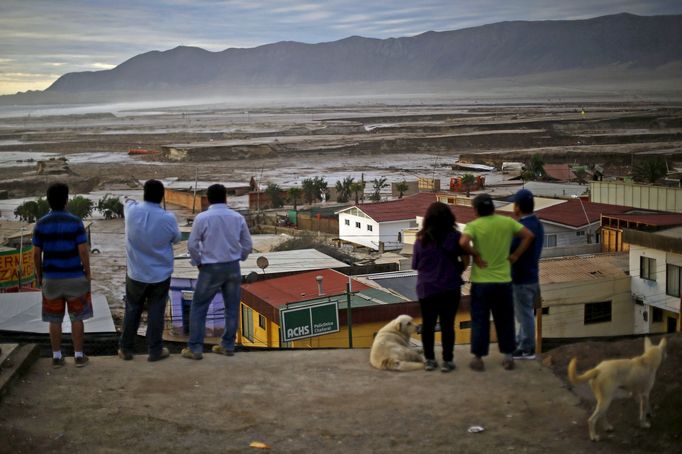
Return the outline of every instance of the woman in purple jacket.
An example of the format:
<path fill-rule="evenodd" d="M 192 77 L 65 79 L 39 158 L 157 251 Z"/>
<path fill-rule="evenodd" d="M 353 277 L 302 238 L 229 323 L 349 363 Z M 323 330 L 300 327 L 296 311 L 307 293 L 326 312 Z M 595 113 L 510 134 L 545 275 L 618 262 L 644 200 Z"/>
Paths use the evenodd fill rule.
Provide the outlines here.
<path fill-rule="evenodd" d="M 449 206 L 440 202 L 435 202 L 429 206 L 425 215 L 422 228 L 417 234 L 412 261 L 412 268 L 418 271 L 417 290 L 423 322 L 421 333 L 425 359 L 425 370 L 432 371 L 438 367 L 434 351 L 434 333 L 437 320 L 440 320 L 443 362 L 441 372 L 449 372 L 455 369 L 453 354 L 455 336 L 454 327 L 455 316 L 460 302 L 462 281 L 461 274 L 468 265 L 469 257 L 459 245 L 460 233 L 456 230 L 455 217 Z"/>

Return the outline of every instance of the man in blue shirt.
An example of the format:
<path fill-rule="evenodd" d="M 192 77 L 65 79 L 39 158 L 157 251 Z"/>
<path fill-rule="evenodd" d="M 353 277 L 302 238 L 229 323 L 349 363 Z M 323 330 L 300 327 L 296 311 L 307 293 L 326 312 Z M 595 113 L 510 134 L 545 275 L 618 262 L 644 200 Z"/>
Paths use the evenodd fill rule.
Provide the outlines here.
<path fill-rule="evenodd" d="M 213 184 L 207 190 L 207 197 L 210 205 L 208 210 L 196 216 L 188 243 L 191 263 L 199 268 L 199 274 L 190 310 L 190 330 L 188 347 L 182 350 L 182 356 L 191 359 L 202 359 L 206 317 L 209 305 L 218 291 L 222 293 L 224 304 L 225 329 L 220 344 L 212 347 L 213 352 L 230 356 L 234 353 L 239 314 L 241 274 L 239 262 L 247 258 L 252 249 L 252 240 L 244 217 L 228 207 L 226 203 L 226 188 L 220 184 Z"/>
<path fill-rule="evenodd" d="M 36 223 L 32 238 L 36 278 L 38 286 L 42 287 L 42 319 L 48 323 L 53 356 L 53 368 L 65 365 L 61 350 L 62 322 L 67 306 L 71 322 L 71 330 L 76 367 L 84 367 L 89 359 L 83 352 L 84 334 L 84 325 L 83 321 L 93 316 L 90 288 L 90 270 L 88 240 L 82 220 L 66 211 L 69 190 L 67 185 L 60 183 L 54 183 L 47 188 L 47 200 L 51 211 Z"/>
<path fill-rule="evenodd" d="M 530 190 L 522 189 L 514 196 L 514 213 L 521 223 L 535 235 L 531 245 L 518 259 L 512 266 L 512 276 L 515 318 L 519 326 L 517 334 L 517 347 L 513 354 L 514 359 L 535 359 L 535 333 L 534 310 L 536 301 L 540 298 L 539 277 L 539 261 L 543 245 L 544 235 L 544 230 L 541 223 L 534 213 L 534 197 Z M 520 240 L 515 240 L 511 247 L 513 252 Z"/>
<path fill-rule="evenodd" d="M 127 262 L 126 291 L 126 306 L 122 332 L 119 345 L 119 357 L 125 360 L 133 359 L 134 346 L 142 312 L 146 301 L 148 314 L 147 329 L 148 351 L 148 361 L 156 361 L 169 357 L 169 350 L 163 346 L 162 339 L 165 309 L 169 291 L 174 258 L 172 244 L 179 242 L 181 235 L 174 215 L 164 210 L 160 205 L 163 198 L 165 189 L 160 181 L 151 179 L 144 184 L 143 202 L 139 203 L 133 200 L 127 200 L 124 207 Z"/>

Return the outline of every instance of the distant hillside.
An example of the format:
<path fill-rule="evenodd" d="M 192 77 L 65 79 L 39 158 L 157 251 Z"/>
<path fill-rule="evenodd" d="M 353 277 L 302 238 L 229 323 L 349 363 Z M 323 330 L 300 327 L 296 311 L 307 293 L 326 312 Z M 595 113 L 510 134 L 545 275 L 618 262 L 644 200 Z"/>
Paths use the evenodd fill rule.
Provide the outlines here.
<path fill-rule="evenodd" d="M 199 48 L 181 46 L 167 51 L 153 51 L 138 55 L 110 70 L 64 74 L 45 91 L 0 97 L 0 104 L 47 102 L 81 102 L 111 98 L 130 99 L 162 93 L 176 95 L 196 93 L 228 95 L 241 88 L 258 87 L 286 91 L 286 87 L 367 84 L 401 83 L 403 87 L 429 86 L 432 82 L 448 80 L 467 81 L 511 77 L 532 79 L 535 74 L 595 74 L 595 70 L 628 75 L 631 80 L 647 82 L 649 78 L 640 76 L 641 71 L 666 73 L 668 81 L 682 77 L 682 15 L 645 17 L 624 13 L 585 20 L 557 21 L 524 21 L 504 22 L 454 31 L 428 32 L 412 37 L 376 39 L 355 36 L 333 42 L 314 44 L 282 42 L 246 49 L 231 48 L 220 52 L 212 52 Z"/>

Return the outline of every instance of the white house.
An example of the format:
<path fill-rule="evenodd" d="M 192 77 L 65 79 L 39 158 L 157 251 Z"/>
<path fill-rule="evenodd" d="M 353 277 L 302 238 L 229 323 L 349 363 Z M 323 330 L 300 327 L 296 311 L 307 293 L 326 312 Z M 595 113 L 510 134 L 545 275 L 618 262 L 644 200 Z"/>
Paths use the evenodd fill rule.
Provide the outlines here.
<path fill-rule="evenodd" d="M 436 201 L 436 195 L 432 193 L 420 193 L 400 199 L 384 202 L 366 203 L 346 208 L 337 212 L 339 219 L 339 240 L 367 247 L 374 250 L 380 250 L 382 244 L 384 250 L 394 250 L 403 248 L 403 230 L 417 227 L 416 216 L 423 216 L 430 204 Z"/>
<path fill-rule="evenodd" d="M 632 286 L 632 294 L 635 305 L 635 333 L 650 333 L 673 332 L 680 330 L 681 295 L 680 289 L 682 278 L 682 226 L 656 232 L 646 232 L 634 230 L 624 229 L 623 234 L 623 241 L 630 244 L 629 257 L 629 262 Z"/>

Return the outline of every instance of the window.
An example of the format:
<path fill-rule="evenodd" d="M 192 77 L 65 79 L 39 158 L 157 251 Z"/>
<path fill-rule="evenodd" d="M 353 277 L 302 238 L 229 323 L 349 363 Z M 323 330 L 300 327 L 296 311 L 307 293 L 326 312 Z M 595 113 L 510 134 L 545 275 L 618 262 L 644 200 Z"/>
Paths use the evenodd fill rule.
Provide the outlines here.
<path fill-rule="evenodd" d="M 584 320 L 584 325 L 608 322 L 612 321 L 612 306 L 611 301 L 605 301 L 607 302 L 585 303 Z"/>
<path fill-rule="evenodd" d="M 462 329 L 471 329 L 472 322 L 470 320 L 468 321 L 463 321 L 459 323 L 459 328 Z"/>
<path fill-rule="evenodd" d="M 449 198 L 451 197 L 447 198 L 447 203 L 450 204 L 455 204 L 455 198 Z"/>
<path fill-rule="evenodd" d="M 344 222 L 344 223 L 346 226 L 350 226 L 350 221 L 349 219 L 345 219 Z"/>
<path fill-rule="evenodd" d="M 640 277 L 647 280 L 656 281 L 656 260 L 652 258 L 641 256 L 640 259 Z"/>
<path fill-rule="evenodd" d="M 585 236 L 585 231 L 578 230 L 577 232 L 576 230 L 576 236 Z"/>
<path fill-rule="evenodd" d="M 549 309 L 551 308 L 547 307 L 543 307 L 542 310 L 542 315 L 549 315 Z"/>
<path fill-rule="evenodd" d="M 258 318 L 258 322 L 259 328 L 264 329 L 266 329 L 266 318 L 261 314 L 259 314 Z"/>
<path fill-rule="evenodd" d="M 666 267 L 666 294 L 670 296 L 679 297 L 680 295 L 680 276 L 682 269 L 681 267 L 675 265 L 667 264 Z"/>
<path fill-rule="evenodd" d="M 557 245 L 557 235 L 555 234 L 546 234 L 544 240 L 544 247 L 548 248 L 551 247 L 556 247 Z"/>
<path fill-rule="evenodd" d="M 241 305 L 242 329 L 242 335 L 247 339 L 252 342 L 254 341 L 253 313 L 253 310 L 249 307 L 245 305 Z"/>
<path fill-rule="evenodd" d="M 373 226 L 368 224 L 367 226 L 367 230 L 369 231 L 373 231 Z"/>
<path fill-rule="evenodd" d="M 359 222 L 355 222 L 355 227 L 359 229 L 361 228 L 361 223 Z"/>
<path fill-rule="evenodd" d="M 652 307 L 652 323 L 661 323 L 663 320 L 663 310 L 659 308 L 655 307 Z"/>

